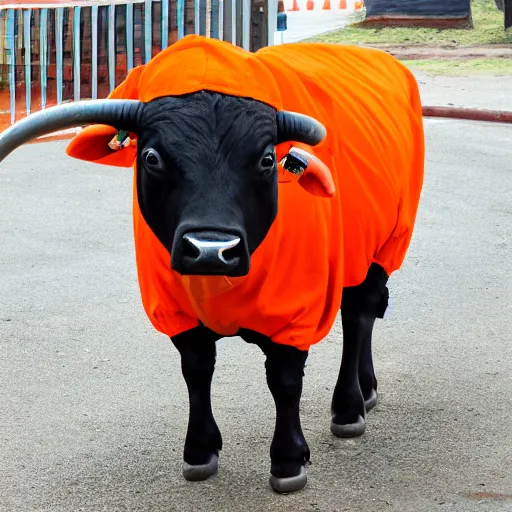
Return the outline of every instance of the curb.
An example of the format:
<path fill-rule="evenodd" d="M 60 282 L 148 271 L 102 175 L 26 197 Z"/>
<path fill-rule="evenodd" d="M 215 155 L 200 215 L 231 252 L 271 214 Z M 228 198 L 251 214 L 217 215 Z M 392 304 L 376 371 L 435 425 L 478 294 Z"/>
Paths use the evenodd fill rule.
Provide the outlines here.
<path fill-rule="evenodd" d="M 491 122 L 506 123 L 512 123 L 512 111 L 506 111 L 492 110 L 458 107 L 423 106 L 422 109 L 424 117 L 433 117 L 459 119 L 467 120 Z"/>

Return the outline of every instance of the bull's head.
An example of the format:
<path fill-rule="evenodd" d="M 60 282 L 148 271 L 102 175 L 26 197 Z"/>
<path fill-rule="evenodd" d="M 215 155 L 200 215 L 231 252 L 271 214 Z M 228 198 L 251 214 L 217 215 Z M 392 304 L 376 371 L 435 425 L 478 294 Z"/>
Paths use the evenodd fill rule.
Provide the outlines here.
<path fill-rule="evenodd" d="M 278 112 L 272 107 L 257 101 L 213 93 L 201 92 L 184 96 L 159 98 L 147 103 L 131 100 L 100 100 L 79 102 L 54 107 L 29 116 L 0 135 L 0 161 L 17 147 L 37 137 L 57 130 L 89 124 L 103 124 L 137 134 L 137 192 L 140 209 L 147 223 L 161 242 L 172 255 L 172 268 L 183 275 L 216 275 L 241 276 L 248 273 L 251 255 L 265 238 L 277 214 L 277 188 L 278 178 L 275 146 L 288 140 L 315 146 L 325 138 L 325 129 L 319 122 L 307 116 L 284 111 Z"/>

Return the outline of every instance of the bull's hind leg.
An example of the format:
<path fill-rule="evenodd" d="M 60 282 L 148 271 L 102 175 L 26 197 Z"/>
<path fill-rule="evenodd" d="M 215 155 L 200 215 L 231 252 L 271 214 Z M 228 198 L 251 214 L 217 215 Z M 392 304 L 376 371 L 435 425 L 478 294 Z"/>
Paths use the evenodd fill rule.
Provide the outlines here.
<path fill-rule="evenodd" d="M 331 432 L 338 437 L 354 437 L 362 435 L 366 429 L 365 418 L 365 413 L 376 405 L 377 397 L 377 381 L 374 373 L 371 344 L 373 328 L 376 318 L 383 318 L 388 302 L 387 275 L 383 268 L 376 264 L 372 264 L 364 282 L 357 286 L 344 289 L 342 304 L 343 352 L 341 365 L 337 383 L 333 394 Z"/>
<path fill-rule="evenodd" d="M 192 481 L 205 480 L 216 472 L 218 468 L 218 458 L 222 445 L 221 435 L 213 415 L 211 403 L 211 385 L 216 359 L 216 341 L 221 337 L 202 326 L 190 330 L 171 339 L 181 355 L 182 371 L 189 392 L 189 421 L 184 450 L 183 474 L 186 479 Z"/>

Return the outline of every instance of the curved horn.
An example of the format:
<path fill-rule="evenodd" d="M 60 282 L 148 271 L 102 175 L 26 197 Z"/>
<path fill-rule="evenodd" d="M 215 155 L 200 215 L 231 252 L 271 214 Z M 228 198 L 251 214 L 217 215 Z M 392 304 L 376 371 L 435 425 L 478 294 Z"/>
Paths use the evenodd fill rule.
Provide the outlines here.
<path fill-rule="evenodd" d="M 139 112 L 142 103 L 137 100 L 121 100 L 108 99 L 104 100 L 94 100 L 72 103 L 56 106 L 34 113 L 19 121 L 0 134 L 0 162 L 16 148 L 40 136 L 54 132 L 58 130 L 90 124 L 104 124 L 133 131 L 136 126 Z"/>
<path fill-rule="evenodd" d="M 278 144 L 283 142 L 292 141 L 301 142 L 310 145 L 316 145 L 326 138 L 326 128 L 320 122 L 313 118 L 302 114 L 286 111 L 280 111 L 277 118 L 278 134 Z"/>

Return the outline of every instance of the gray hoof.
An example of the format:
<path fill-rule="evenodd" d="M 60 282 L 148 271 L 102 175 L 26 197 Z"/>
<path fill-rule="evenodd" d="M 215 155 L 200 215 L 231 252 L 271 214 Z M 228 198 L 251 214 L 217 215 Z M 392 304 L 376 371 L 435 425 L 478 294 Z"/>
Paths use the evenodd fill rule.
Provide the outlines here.
<path fill-rule="evenodd" d="M 366 412 L 368 412 L 376 406 L 377 402 L 377 393 L 375 389 L 372 389 L 371 396 L 364 402 L 365 406 Z"/>
<path fill-rule="evenodd" d="M 343 438 L 351 438 L 361 436 L 365 432 L 366 426 L 365 419 L 360 415 L 356 423 L 341 425 L 331 422 L 331 431 L 336 437 Z"/>
<path fill-rule="evenodd" d="M 306 468 L 303 466 L 298 476 L 283 478 L 279 478 L 271 476 L 269 481 L 272 488 L 275 492 L 280 493 L 287 493 L 299 491 L 305 487 L 307 482 L 307 475 Z"/>
<path fill-rule="evenodd" d="M 191 481 L 203 481 L 207 479 L 218 471 L 218 456 L 213 454 L 212 454 L 210 459 L 208 463 L 201 465 L 191 465 L 186 462 L 183 462 L 183 475 L 186 480 Z"/>

